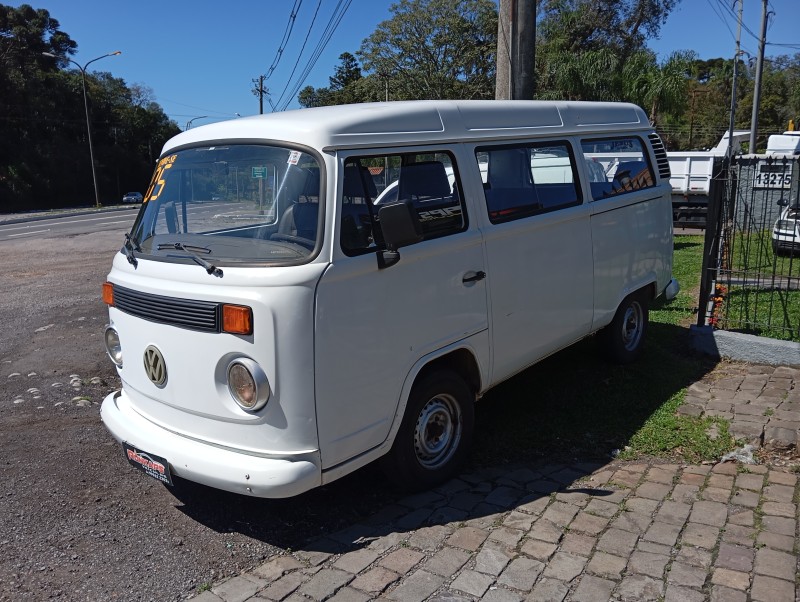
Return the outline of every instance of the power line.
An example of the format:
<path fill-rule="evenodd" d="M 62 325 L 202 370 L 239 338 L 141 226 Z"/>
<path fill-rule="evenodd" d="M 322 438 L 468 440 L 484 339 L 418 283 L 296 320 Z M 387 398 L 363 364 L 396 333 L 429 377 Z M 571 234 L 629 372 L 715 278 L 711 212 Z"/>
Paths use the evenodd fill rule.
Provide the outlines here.
<path fill-rule="evenodd" d="M 321 4 L 321 0 L 318 1 L 312 20 L 307 32 L 301 48 L 291 72 L 287 79 L 287 83 L 278 99 L 274 104 L 279 106 L 289 86 L 290 81 L 294 75 L 298 65 L 301 59 L 311 32 L 314 26 Z"/>
<path fill-rule="evenodd" d="M 285 110 L 291 100 L 297 93 L 315 65 L 338 27 L 353 0 L 339 0 L 331 16 L 325 29 L 322 34 L 318 43 L 300 75 L 296 81 L 287 98 L 278 110 Z"/>
<path fill-rule="evenodd" d="M 295 0 L 294 4 L 290 13 L 289 19 L 285 28 L 283 37 L 272 63 L 267 72 L 265 79 L 268 79 L 274 71 L 278 64 L 285 50 L 292 32 L 296 19 L 297 15 L 302 4 L 302 0 Z"/>

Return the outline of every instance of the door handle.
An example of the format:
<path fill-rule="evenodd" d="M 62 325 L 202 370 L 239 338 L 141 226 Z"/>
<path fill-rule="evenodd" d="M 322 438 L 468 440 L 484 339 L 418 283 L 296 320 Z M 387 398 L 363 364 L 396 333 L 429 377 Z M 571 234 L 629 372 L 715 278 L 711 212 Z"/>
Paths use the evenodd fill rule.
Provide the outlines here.
<path fill-rule="evenodd" d="M 486 273 L 483 271 L 478 271 L 471 276 L 464 276 L 462 279 L 462 283 L 468 283 L 480 281 L 486 277 Z"/>

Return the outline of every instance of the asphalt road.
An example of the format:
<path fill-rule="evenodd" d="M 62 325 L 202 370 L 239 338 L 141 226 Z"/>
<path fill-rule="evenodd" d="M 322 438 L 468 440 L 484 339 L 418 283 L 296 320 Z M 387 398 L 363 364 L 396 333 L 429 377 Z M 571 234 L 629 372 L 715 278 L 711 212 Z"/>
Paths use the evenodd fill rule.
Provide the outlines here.
<path fill-rule="evenodd" d="M 71 215 L 22 223 L 0 223 L 0 600 L 171 600 L 185 597 L 203 584 L 254 566 L 277 550 L 299 546 L 310 537 L 342 528 L 373 512 L 398 495 L 388 490 L 384 477 L 372 467 L 303 496 L 284 501 L 249 499 L 189 484 L 171 490 L 129 467 L 119 447 L 100 422 L 99 403 L 120 384 L 101 339 L 108 312 L 100 299 L 101 285 L 134 217 L 134 211 L 77 216 Z M 196 210 L 213 211 L 209 204 Z"/>

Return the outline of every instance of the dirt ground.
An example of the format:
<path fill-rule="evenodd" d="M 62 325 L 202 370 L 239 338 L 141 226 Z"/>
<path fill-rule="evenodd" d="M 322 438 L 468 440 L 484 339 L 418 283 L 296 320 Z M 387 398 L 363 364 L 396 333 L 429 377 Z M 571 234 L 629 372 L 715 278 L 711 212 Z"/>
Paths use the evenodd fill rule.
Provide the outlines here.
<path fill-rule="evenodd" d="M 251 499 L 185 483 L 171 490 L 128 466 L 121 448 L 102 426 L 98 408 L 106 394 L 119 387 L 118 377 L 104 350 L 102 336 L 107 314 L 99 291 L 123 236 L 121 231 L 52 239 L 28 239 L 0 243 L 0 600 L 169 600 L 186 598 L 202 585 L 250 567 L 280 549 L 296 548 L 308 538 L 338 529 L 368 515 L 394 497 L 380 473 L 370 467 L 329 486 L 287 501 Z"/>

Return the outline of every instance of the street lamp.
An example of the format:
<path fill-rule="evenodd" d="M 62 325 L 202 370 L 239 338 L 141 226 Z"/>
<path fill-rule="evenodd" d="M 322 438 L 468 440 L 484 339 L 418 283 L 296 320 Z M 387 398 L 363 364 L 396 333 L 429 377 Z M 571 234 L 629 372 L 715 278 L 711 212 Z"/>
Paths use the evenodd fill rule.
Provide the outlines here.
<path fill-rule="evenodd" d="M 93 148 L 90 121 L 87 96 L 86 83 L 86 70 L 91 63 L 110 56 L 120 55 L 122 51 L 115 51 L 90 60 L 82 66 L 74 60 L 47 52 L 43 52 L 42 55 L 61 60 L 65 60 L 73 64 L 81 71 L 83 94 L 85 110 L 88 140 L 89 144 L 91 166 L 95 195 L 96 207 L 100 207 L 99 192 L 97 183 L 95 165 L 93 155 Z"/>
<path fill-rule="evenodd" d="M 199 117 L 194 117 L 187 122 L 186 124 L 185 131 L 187 131 L 191 126 L 192 122 L 199 119 L 203 119 L 209 117 L 207 116 L 197 116 Z"/>

